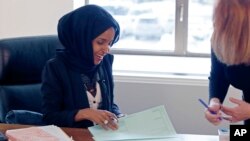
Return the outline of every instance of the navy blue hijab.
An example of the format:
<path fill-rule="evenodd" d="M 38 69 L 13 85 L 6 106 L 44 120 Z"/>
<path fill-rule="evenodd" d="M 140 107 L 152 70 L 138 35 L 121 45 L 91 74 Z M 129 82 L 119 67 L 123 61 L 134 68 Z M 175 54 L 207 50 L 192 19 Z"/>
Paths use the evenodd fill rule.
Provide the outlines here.
<path fill-rule="evenodd" d="M 58 29 L 58 36 L 60 41 L 65 49 L 57 53 L 58 56 L 62 58 L 68 67 L 73 70 L 81 73 L 85 73 L 87 75 L 92 75 L 96 72 L 98 65 L 94 64 L 93 52 L 92 41 L 98 36 L 107 30 L 108 28 L 113 27 L 115 30 L 115 36 L 112 45 L 119 40 L 120 28 L 118 23 L 106 10 L 99 6 L 95 5 L 85 5 L 63 16 L 59 21 L 57 31 Z"/>

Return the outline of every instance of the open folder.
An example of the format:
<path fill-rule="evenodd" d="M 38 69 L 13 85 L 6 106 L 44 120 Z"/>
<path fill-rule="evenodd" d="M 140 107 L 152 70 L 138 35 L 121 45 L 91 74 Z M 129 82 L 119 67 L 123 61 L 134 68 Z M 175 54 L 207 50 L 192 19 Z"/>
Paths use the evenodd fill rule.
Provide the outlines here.
<path fill-rule="evenodd" d="M 118 130 L 115 131 L 111 130 L 106 130 L 101 127 L 98 125 L 90 127 L 89 126 L 89 130 L 92 134 L 95 141 L 112 141 L 117 140 L 115 141 L 124 140 L 146 140 L 174 138 L 178 137 L 177 136 L 176 132 L 168 116 L 164 106 L 162 105 L 163 106 L 159 106 L 145 110 L 140 112 L 125 116 L 125 117 L 119 119 L 118 126 L 119 126 Z"/>

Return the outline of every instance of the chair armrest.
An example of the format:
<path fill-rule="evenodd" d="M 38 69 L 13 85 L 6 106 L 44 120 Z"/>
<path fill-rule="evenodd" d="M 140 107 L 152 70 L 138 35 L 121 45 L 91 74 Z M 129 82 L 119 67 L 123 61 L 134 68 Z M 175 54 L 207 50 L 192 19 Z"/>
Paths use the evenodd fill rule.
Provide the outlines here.
<path fill-rule="evenodd" d="M 42 102 L 42 95 L 40 91 L 41 84 L 33 84 L 31 85 L 26 85 L 6 86 L 0 86 L 0 122 L 5 122 L 5 117 L 8 111 L 9 112 L 11 110 L 28 110 L 36 112 L 41 112 Z"/>

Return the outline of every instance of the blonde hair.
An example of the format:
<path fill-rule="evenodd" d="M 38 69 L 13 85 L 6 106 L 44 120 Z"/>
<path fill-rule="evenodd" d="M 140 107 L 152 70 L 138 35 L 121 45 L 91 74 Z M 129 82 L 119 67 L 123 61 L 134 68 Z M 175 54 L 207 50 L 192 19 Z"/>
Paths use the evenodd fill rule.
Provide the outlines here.
<path fill-rule="evenodd" d="M 215 5 L 213 17 L 213 21 L 214 31 L 212 36 L 211 41 L 212 48 L 215 54 L 220 61 L 228 65 L 232 65 L 245 64 L 250 65 L 250 0 L 218 0 Z"/>

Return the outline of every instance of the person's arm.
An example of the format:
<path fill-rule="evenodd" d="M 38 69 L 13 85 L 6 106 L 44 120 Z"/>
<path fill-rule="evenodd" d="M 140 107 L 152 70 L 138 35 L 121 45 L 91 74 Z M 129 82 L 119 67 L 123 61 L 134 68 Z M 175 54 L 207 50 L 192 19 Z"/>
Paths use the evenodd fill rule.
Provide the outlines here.
<path fill-rule="evenodd" d="M 226 78 L 226 74 L 224 72 L 224 64 L 219 61 L 215 55 L 213 51 L 211 53 L 211 69 L 209 79 L 209 102 L 212 99 L 216 101 L 216 99 L 218 99 L 220 103 L 224 103 L 223 102 L 225 98 L 230 84 L 229 83 Z"/>
<path fill-rule="evenodd" d="M 111 96 L 112 111 L 111 112 L 115 114 L 118 118 L 121 117 L 122 117 L 125 115 L 121 113 L 119 108 L 117 104 L 115 104 L 114 99 L 114 88 L 113 73 L 113 68 L 112 68 L 114 57 L 114 56 L 110 54 L 105 56 L 105 61 L 104 59 L 105 66 L 104 66 L 107 72 L 109 81 L 110 83 L 109 82 L 109 86 L 111 93 L 112 98 Z"/>
<path fill-rule="evenodd" d="M 74 123 L 74 118 L 78 110 L 64 110 L 63 107 L 63 91 L 62 80 L 61 80 L 58 72 L 61 72 L 60 68 L 56 68 L 52 63 L 56 63 L 51 61 L 49 62 L 48 62 L 43 71 L 42 76 L 42 85 L 41 89 L 43 96 L 43 106 L 42 110 L 44 115 L 44 120 L 46 124 L 54 124 L 58 126 L 65 127 L 72 127 Z"/>
<path fill-rule="evenodd" d="M 209 108 L 206 109 L 205 114 L 206 119 L 211 123 L 215 125 L 216 125 L 220 124 L 222 120 L 221 113 L 221 103 L 223 102 L 228 90 L 229 84 L 227 80 L 226 79 L 224 72 L 224 67 L 222 63 L 218 60 L 212 50 L 211 55 L 211 70 L 209 80 Z"/>

